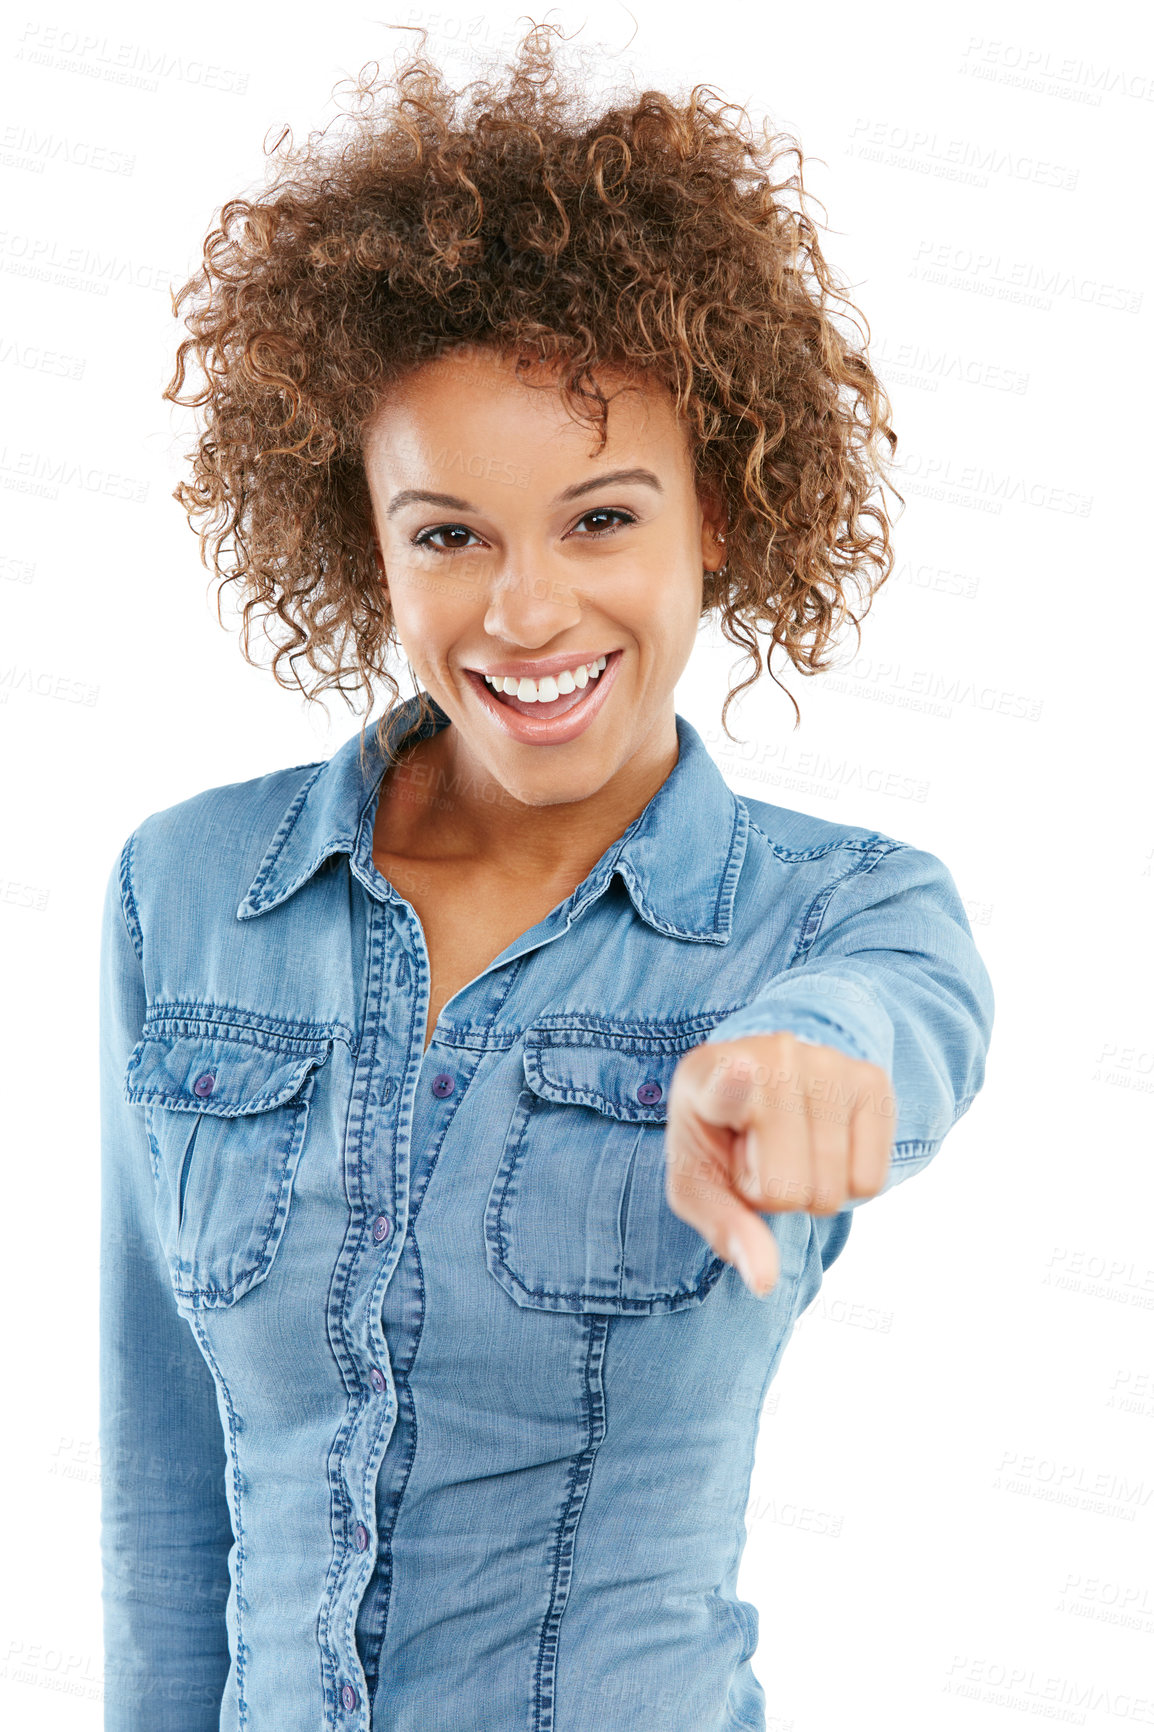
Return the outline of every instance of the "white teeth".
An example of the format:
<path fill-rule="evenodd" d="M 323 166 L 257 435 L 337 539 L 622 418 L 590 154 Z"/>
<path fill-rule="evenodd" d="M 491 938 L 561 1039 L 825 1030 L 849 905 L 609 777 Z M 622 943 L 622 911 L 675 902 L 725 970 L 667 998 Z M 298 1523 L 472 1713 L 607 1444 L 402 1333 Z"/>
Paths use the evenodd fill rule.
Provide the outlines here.
<path fill-rule="evenodd" d="M 522 702 L 552 702 L 560 695 L 566 695 L 578 689 L 584 689 L 591 679 L 596 679 L 607 664 L 607 656 L 603 655 L 591 663 L 580 665 L 572 670 L 565 670 L 556 676 L 544 676 L 539 682 L 527 677 L 519 679 L 513 676 L 483 676 L 487 683 L 496 691 L 515 696 Z"/>

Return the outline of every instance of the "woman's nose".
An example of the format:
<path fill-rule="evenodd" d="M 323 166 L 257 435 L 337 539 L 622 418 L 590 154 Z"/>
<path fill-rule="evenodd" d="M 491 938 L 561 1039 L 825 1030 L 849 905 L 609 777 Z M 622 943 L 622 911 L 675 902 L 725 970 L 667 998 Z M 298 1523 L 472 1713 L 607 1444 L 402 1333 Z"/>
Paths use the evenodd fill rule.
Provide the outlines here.
<path fill-rule="evenodd" d="M 560 631 L 572 625 L 580 610 L 580 599 L 567 574 L 552 567 L 548 558 L 538 560 L 525 560 L 494 574 L 486 607 L 484 621 L 485 630 L 494 637 L 532 647 L 548 641 Z"/>

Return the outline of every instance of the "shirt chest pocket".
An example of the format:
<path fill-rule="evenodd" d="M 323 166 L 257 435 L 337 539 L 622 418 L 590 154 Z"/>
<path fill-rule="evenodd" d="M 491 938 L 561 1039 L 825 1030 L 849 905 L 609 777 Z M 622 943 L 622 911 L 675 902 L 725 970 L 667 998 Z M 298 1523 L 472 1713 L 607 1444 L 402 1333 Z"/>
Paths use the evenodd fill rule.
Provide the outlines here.
<path fill-rule="evenodd" d="M 331 1043 L 200 1024 L 192 1028 L 147 1030 L 130 1055 L 124 1078 L 125 1099 L 143 1106 L 155 1178 L 157 1225 L 178 1303 L 188 1309 L 231 1306 L 267 1276 L 284 1231 L 317 1077 Z"/>
<path fill-rule="evenodd" d="M 727 1266 L 695 1230 L 674 1214 L 665 1198 L 665 1131 L 669 1085 L 682 1050 L 663 1037 L 548 1026 L 528 1029 L 524 1049 L 524 1079 L 488 1198 L 485 1216 L 486 1259 L 490 1272 L 521 1307 L 578 1313 L 645 1314 L 678 1310 L 702 1302 Z"/>

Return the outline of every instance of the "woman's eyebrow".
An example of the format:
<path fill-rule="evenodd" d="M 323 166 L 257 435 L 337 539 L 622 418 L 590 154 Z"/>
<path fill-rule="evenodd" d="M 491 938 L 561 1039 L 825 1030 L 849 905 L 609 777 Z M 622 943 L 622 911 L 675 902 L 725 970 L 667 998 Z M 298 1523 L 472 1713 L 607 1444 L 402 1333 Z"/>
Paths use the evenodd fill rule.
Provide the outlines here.
<path fill-rule="evenodd" d="M 647 485 L 662 494 L 663 488 L 655 473 L 645 468 L 634 468 L 613 471 L 577 484 L 563 491 L 553 503 L 564 503 L 610 484 L 635 483 Z M 446 509 L 477 513 L 480 509 L 457 496 L 421 489 L 405 489 L 395 495 L 387 508 L 386 516 L 390 517 L 409 504 L 418 503 L 434 505 Z"/>
<path fill-rule="evenodd" d="M 557 498 L 557 503 L 568 501 L 607 485 L 632 482 L 650 486 L 659 493 L 664 491 L 657 476 L 650 470 L 643 468 L 632 468 L 616 470 L 575 485 L 563 491 Z"/>

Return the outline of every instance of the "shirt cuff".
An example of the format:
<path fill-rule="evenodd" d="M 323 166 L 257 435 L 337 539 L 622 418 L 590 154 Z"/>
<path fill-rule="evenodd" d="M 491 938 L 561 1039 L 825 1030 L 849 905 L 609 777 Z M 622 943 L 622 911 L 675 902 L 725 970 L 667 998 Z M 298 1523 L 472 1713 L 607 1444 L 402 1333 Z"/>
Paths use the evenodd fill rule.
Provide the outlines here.
<path fill-rule="evenodd" d="M 717 1024 L 706 1039 L 708 1044 L 785 1031 L 808 1043 L 828 1045 L 855 1059 L 876 1065 L 891 1075 L 893 1061 L 894 1033 L 891 1017 L 860 976 L 850 970 L 822 970 L 790 972 L 771 982 L 755 999 Z"/>

